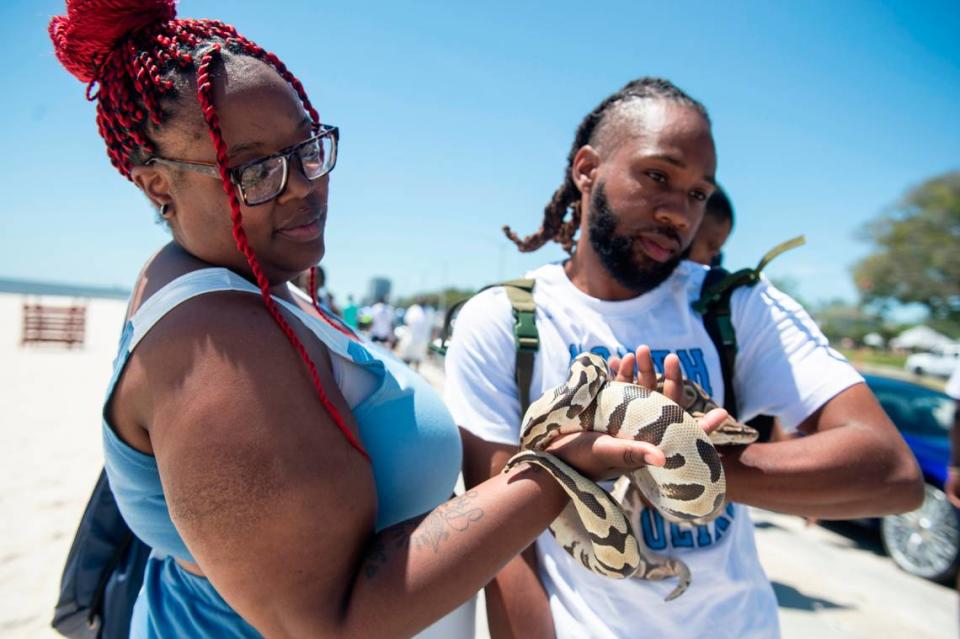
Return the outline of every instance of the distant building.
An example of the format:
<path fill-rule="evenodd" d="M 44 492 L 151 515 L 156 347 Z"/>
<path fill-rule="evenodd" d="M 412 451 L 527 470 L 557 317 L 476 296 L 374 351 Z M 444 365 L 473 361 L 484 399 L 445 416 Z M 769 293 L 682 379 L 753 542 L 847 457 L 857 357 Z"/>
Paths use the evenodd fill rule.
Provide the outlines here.
<path fill-rule="evenodd" d="M 392 284 L 390 279 L 383 277 L 375 277 L 370 279 L 366 303 L 370 304 L 374 303 L 384 298 L 389 298 L 392 288 Z"/>

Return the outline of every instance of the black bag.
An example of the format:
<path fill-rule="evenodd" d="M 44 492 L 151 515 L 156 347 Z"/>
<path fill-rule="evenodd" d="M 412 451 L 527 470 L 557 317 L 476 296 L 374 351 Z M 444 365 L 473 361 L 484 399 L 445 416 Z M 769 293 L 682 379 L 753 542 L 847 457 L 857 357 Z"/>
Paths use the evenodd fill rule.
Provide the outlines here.
<path fill-rule="evenodd" d="M 52 625 L 59 633 L 72 639 L 128 639 L 133 606 L 142 584 L 145 565 L 151 549 L 134 535 L 121 516 L 104 471 L 102 471 L 83 515 L 68 555 L 61 580 L 59 600 L 56 605 Z"/>

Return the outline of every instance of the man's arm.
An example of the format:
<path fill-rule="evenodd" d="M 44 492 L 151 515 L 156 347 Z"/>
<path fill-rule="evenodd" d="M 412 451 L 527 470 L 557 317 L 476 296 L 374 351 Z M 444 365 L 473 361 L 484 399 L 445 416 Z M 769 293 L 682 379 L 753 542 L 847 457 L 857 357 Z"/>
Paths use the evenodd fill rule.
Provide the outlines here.
<path fill-rule="evenodd" d="M 464 306 L 458 316 L 445 364 L 446 373 L 445 400 L 461 429 L 463 445 L 463 475 L 467 489 L 499 474 L 508 458 L 517 452 L 520 432 L 520 401 L 514 374 L 516 352 L 511 305 L 502 289 L 491 289 L 477 295 Z M 515 637 L 554 637 L 554 627 L 545 592 L 537 572 L 535 545 L 531 544 L 522 555 L 513 558 L 486 587 L 487 616 L 492 639 Z"/>
<path fill-rule="evenodd" d="M 843 390 L 804 421 L 797 429 L 807 436 L 779 442 L 754 444 L 740 450 L 726 452 L 723 457 L 729 498 L 734 501 L 778 511 L 810 517 L 841 519 L 882 515 L 909 511 L 918 508 L 923 498 L 922 477 L 913 455 L 866 385 L 861 382 Z"/>
<path fill-rule="evenodd" d="M 555 637 L 555 631 L 546 593 L 539 579 L 535 547 L 532 543 L 524 552 L 510 561 L 485 588 L 486 605 L 489 630 L 492 639 L 503 639 L 517 637 L 536 639 Z M 461 428 L 464 453 L 463 473 L 466 489 L 470 488 L 501 472 L 507 460 L 517 452 L 517 447 L 485 441 Z"/>

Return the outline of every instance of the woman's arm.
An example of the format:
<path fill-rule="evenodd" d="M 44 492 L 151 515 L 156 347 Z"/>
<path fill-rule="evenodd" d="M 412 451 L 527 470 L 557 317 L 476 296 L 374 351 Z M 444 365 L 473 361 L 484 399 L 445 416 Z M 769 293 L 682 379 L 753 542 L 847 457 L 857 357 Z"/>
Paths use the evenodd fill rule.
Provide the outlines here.
<path fill-rule="evenodd" d="M 487 480 L 460 498 L 442 505 L 418 521 L 405 523 L 372 536 L 376 505 L 371 467 L 348 443 L 324 411 L 307 374 L 286 339 L 252 295 L 220 294 L 203 296 L 174 309 L 147 337 L 135 353 L 141 369 L 150 372 L 150 400 L 143 410 L 172 518 L 201 569 L 231 606 L 260 631 L 270 637 L 401 637 L 416 633 L 473 595 L 509 560 L 529 544 L 563 508 L 566 499 L 552 478 L 525 467 Z M 643 444 L 587 433 L 565 440 L 555 452 L 592 477 L 607 476 L 640 466 L 645 454 L 662 463 L 662 453 Z M 349 410 L 337 391 L 323 348 L 302 335 L 331 399 L 352 427 Z"/>
<path fill-rule="evenodd" d="M 546 592 L 538 576 L 535 546 L 531 543 L 519 556 L 513 557 L 485 588 L 488 626 L 492 639 L 508 639 L 514 637 L 549 639 L 556 636 Z M 464 452 L 463 476 L 466 487 L 471 488 L 500 473 L 506 462 L 517 451 L 517 447 L 487 442 L 465 430 L 461 430 Z"/>

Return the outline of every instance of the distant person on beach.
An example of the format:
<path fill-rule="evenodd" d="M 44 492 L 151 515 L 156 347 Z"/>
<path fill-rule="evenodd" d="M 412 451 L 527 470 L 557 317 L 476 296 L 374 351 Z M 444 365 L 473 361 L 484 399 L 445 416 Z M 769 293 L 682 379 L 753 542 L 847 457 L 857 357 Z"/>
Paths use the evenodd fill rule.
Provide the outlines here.
<path fill-rule="evenodd" d="M 422 299 L 418 299 L 408 307 L 404 315 L 404 333 L 398 344 L 399 355 L 403 361 L 418 370 L 421 363 L 426 357 L 434 323 L 434 312 Z"/>
<path fill-rule="evenodd" d="M 633 513 L 640 542 L 655 554 L 683 559 L 693 574 L 691 587 L 676 601 L 663 602 L 675 585 L 669 581 L 608 580 L 587 570 L 546 533 L 527 552 L 511 561 L 485 589 L 491 637 L 629 638 L 638 637 L 743 637 L 769 639 L 779 636 L 778 603 L 759 560 L 748 505 L 789 513 L 830 518 L 852 518 L 913 510 L 923 497 L 921 475 L 908 447 L 854 368 L 832 349 L 813 321 L 798 304 L 762 278 L 756 285 L 733 291 L 730 320 L 739 346 L 733 379 L 743 420 L 762 413 L 777 415 L 788 430 L 807 434 L 788 441 L 722 449 L 728 504 L 716 519 L 704 525 L 675 524 L 650 506 Z M 617 374 L 651 380 L 660 372 L 680 369 L 721 402 L 724 394 L 719 354 L 691 303 L 698 299 L 708 268 L 685 258 L 716 183 L 717 159 L 707 108 L 665 79 L 642 77 L 602 100 L 580 123 L 567 157 L 563 180 L 546 205 L 539 230 L 526 238 L 504 229 L 522 252 L 534 251 L 553 240 L 570 256 L 531 271 L 538 341 L 528 394 L 534 398 L 564 380 L 571 360 L 583 351 L 620 357 Z M 506 289 L 494 286 L 473 297 L 460 311 L 446 358 L 445 399 L 464 435 L 464 480 L 468 487 L 498 475 L 519 444 L 522 396 L 517 381 L 517 322 Z"/>
<path fill-rule="evenodd" d="M 347 303 L 343 310 L 342 316 L 344 321 L 350 328 L 355 330 L 358 329 L 358 324 L 359 308 L 356 304 L 352 295 L 347 295 Z"/>
<path fill-rule="evenodd" d="M 370 312 L 371 319 L 370 334 L 371 341 L 384 344 L 389 348 L 392 348 L 394 341 L 395 313 L 395 308 L 387 302 L 386 298 L 381 298 L 371 307 Z"/>
<path fill-rule="evenodd" d="M 726 192 L 718 185 L 716 189 L 707 201 L 703 217 L 690 248 L 689 259 L 708 266 L 719 266 L 722 262 L 722 249 L 732 232 L 734 221 L 734 214 L 732 205 Z"/>
<path fill-rule="evenodd" d="M 566 494 L 552 478 L 523 464 L 450 500 L 460 468 L 461 444 L 457 428 L 432 387 L 395 359 L 370 348 L 336 318 L 291 291 L 291 281 L 323 258 L 330 174 L 336 165 L 338 129 L 322 122 L 299 81 L 278 58 L 219 21 L 177 19 L 173 0 L 74 0 L 49 24 L 56 55 L 97 103 L 97 122 L 112 164 L 145 195 L 166 222 L 173 239 L 148 260 L 136 284 L 103 413 L 102 437 L 109 485 L 130 528 L 153 549 L 130 626 L 133 638 L 406 637 L 428 628 L 431 637 L 473 637 L 474 617 L 470 601 L 507 561 L 532 542 L 568 504 Z M 593 479 L 609 477 L 666 459 L 652 444 L 583 432 L 563 438 L 550 450 Z M 301 25 L 295 40 L 316 38 L 314 25 Z M 722 412 L 704 420 L 705 427 L 718 425 Z M 320 47 L 320 64 L 337 58 Z"/>

